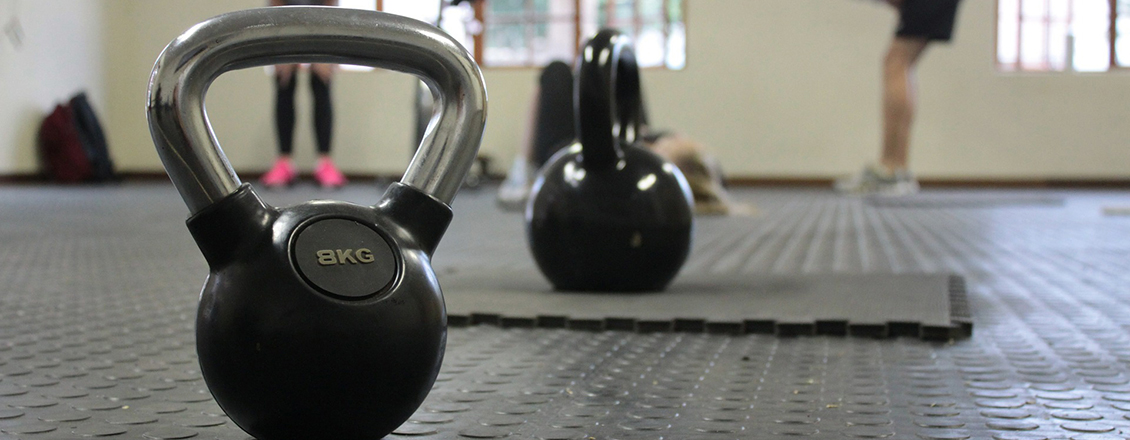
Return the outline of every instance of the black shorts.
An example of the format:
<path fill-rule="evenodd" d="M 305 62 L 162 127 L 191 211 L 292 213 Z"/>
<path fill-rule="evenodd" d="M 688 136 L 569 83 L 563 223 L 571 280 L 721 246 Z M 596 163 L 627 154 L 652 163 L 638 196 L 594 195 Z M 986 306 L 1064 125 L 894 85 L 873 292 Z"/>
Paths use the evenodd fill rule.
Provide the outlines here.
<path fill-rule="evenodd" d="M 904 0 L 899 11 L 900 18 L 896 35 L 900 37 L 919 38 L 935 41 L 949 41 L 952 37 L 959 0 Z"/>

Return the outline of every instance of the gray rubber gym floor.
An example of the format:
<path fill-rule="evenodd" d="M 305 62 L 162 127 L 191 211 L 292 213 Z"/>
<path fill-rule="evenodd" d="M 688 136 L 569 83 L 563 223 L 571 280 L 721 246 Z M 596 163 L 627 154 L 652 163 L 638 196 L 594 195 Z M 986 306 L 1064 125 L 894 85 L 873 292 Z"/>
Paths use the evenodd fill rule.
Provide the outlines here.
<path fill-rule="evenodd" d="M 1130 206 L 1127 192 L 945 191 L 897 201 L 866 201 L 814 190 L 738 190 L 737 197 L 757 204 L 761 217 L 701 219 L 688 270 L 719 273 L 818 274 L 955 273 L 965 277 L 975 330 L 971 339 L 946 342 L 831 336 L 791 337 L 697 333 L 630 333 L 476 326 L 451 329 L 446 360 L 437 385 L 420 411 L 393 438 L 687 439 L 783 438 L 1076 439 L 1130 438 L 1130 216 L 1103 216 L 1103 206 Z M 196 365 L 193 336 L 194 303 L 207 270 L 184 226 L 185 209 L 170 185 L 132 185 L 99 188 L 3 187 L 0 198 L 0 439 L 69 439 L 87 437 L 175 439 L 243 439 L 248 437 L 224 416 L 207 392 Z M 521 216 L 494 209 L 492 188 L 460 193 L 454 222 L 435 258 L 442 278 L 444 268 L 491 267 L 533 269 L 523 245 Z M 264 194 L 269 203 L 286 204 L 317 196 L 372 203 L 380 192 L 376 186 L 359 184 L 333 194 L 302 186 L 291 192 Z"/>

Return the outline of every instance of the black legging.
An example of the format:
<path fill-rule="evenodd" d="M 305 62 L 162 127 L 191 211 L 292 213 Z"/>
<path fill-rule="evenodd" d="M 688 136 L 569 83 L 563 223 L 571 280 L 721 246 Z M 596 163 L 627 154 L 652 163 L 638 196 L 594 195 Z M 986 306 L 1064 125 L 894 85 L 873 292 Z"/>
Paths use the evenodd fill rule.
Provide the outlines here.
<path fill-rule="evenodd" d="M 559 149 L 572 143 L 576 136 L 575 132 L 573 94 L 573 75 L 569 66 L 563 62 L 553 61 L 544 68 L 539 78 L 539 85 L 537 93 L 539 93 L 534 135 L 533 154 L 534 165 L 539 168 Z"/>
<path fill-rule="evenodd" d="M 275 80 L 277 93 L 276 108 L 276 124 L 278 136 L 280 153 L 284 155 L 290 155 L 293 149 L 293 135 L 295 124 L 295 95 L 298 72 L 296 70 L 285 84 L 277 75 Z M 328 154 L 331 148 L 333 117 L 333 111 L 330 94 L 330 83 L 322 78 L 314 72 L 310 72 L 310 83 L 314 101 L 314 123 L 317 145 L 317 151 L 321 154 Z"/>

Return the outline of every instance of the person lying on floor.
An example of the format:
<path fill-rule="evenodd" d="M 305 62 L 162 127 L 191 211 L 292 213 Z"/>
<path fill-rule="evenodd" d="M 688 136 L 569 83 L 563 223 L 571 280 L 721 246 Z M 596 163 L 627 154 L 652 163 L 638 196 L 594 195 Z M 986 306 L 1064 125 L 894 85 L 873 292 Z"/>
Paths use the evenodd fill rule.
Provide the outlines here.
<path fill-rule="evenodd" d="M 561 61 L 553 61 L 542 70 L 537 89 L 532 97 L 524 141 L 498 193 L 497 199 L 500 206 L 507 210 L 522 210 L 525 206 L 538 171 L 557 151 L 576 142 L 573 101 L 573 74 L 569 65 Z M 694 197 L 696 214 L 705 215 L 751 214 L 756 211 L 751 205 L 734 204 L 723 185 L 723 178 L 717 162 L 702 144 L 681 133 L 652 132 L 647 129 L 645 116 L 643 134 L 639 142 L 678 167 L 687 179 Z"/>

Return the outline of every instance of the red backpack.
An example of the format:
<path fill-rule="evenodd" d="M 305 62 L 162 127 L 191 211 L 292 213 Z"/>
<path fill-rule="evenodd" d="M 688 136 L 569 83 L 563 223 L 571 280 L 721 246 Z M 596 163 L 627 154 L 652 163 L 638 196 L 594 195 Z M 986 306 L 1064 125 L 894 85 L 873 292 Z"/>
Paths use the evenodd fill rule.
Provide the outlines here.
<path fill-rule="evenodd" d="M 73 109 L 68 105 L 57 105 L 54 111 L 43 120 L 38 135 L 38 147 L 44 171 L 50 180 L 65 183 L 74 183 L 86 181 L 93 176 L 93 168 L 75 124 Z"/>

